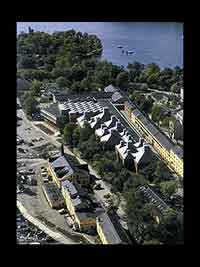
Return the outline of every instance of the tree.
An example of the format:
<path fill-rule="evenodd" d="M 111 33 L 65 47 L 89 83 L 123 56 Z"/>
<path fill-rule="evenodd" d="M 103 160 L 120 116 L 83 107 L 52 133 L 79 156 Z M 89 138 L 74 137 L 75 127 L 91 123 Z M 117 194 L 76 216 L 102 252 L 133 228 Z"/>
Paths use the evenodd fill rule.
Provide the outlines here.
<path fill-rule="evenodd" d="M 123 71 L 124 72 L 120 72 L 117 76 L 116 79 L 116 83 L 119 88 L 123 90 L 127 90 L 128 88 L 129 80 L 129 76 L 127 72 Z"/>
<path fill-rule="evenodd" d="M 144 70 L 145 75 L 148 77 L 153 74 L 160 72 L 160 69 L 158 65 L 154 63 L 149 63 L 151 64 L 147 64 Z"/>
<path fill-rule="evenodd" d="M 80 129 L 77 127 L 73 132 L 73 137 L 72 135 L 73 139 L 73 146 L 76 147 L 78 146 L 80 139 Z"/>
<path fill-rule="evenodd" d="M 43 83 L 35 79 L 31 82 L 31 84 L 30 89 L 33 95 L 35 96 L 39 96 L 40 94 L 40 93 Z"/>
<path fill-rule="evenodd" d="M 154 236 L 154 238 L 161 240 L 159 241 L 165 244 L 182 244 L 183 242 L 183 234 L 184 236 L 183 229 L 183 221 L 179 219 L 178 213 L 171 209 L 170 209 L 166 211 L 163 217 L 162 217 L 159 225 L 153 229 L 152 230 L 152 236 Z"/>
<path fill-rule="evenodd" d="M 86 123 L 85 121 L 84 126 L 83 128 L 80 128 L 80 143 L 81 143 L 88 140 L 93 133 L 94 132 L 89 123 L 87 121 Z"/>
<path fill-rule="evenodd" d="M 57 85 L 58 83 L 59 88 L 64 88 L 68 86 L 69 84 L 67 80 L 63 77 L 61 76 L 62 77 L 58 77 L 56 80 Z"/>
<path fill-rule="evenodd" d="M 154 88 L 158 89 L 159 88 L 158 83 L 159 85 L 159 79 L 160 73 L 158 72 L 154 73 L 153 73 L 147 77 L 147 81 L 148 85 L 150 88 Z"/>
<path fill-rule="evenodd" d="M 150 97 L 146 98 L 148 99 L 144 99 L 144 100 L 140 106 L 142 110 L 146 113 L 151 113 L 153 106 L 153 102 L 154 102 L 152 98 Z"/>
<path fill-rule="evenodd" d="M 163 115 L 163 108 L 159 105 L 155 105 L 152 110 L 152 120 L 155 122 L 159 122 L 161 119 Z"/>
<path fill-rule="evenodd" d="M 19 60 L 19 67 L 21 68 L 30 69 L 35 67 L 35 61 L 33 57 L 29 55 L 22 55 L 20 56 L 18 62 Z"/>
<path fill-rule="evenodd" d="M 170 180 L 172 175 L 168 168 L 161 160 L 157 160 L 156 163 L 154 174 L 154 178 L 153 183 L 158 184 L 163 181 L 167 181 Z"/>
<path fill-rule="evenodd" d="M 172 196 L 172 195 L 176 193 L 178 189 L 178 186 L 176 181 L 165 181 L 160 183 L 160 188 L 161 192 L 167 200 L 168 199 Z"/>
<path fill-rule="evenodd" d="M 26 95 L 24 101 L 24 105 L 25 111 L 28 116 L 33 116 L 31 115 L 37 111 L 37 105 L 38 103 L 32 94 L 31 95 L 30 93 Z"/>
<path fill-rule="evenodd" d="M 58 118 L 57 125 L 58 129 L 59 129 L 61 134 L 65 133 L 64 132 L 64 130 L 66 123 L 70 122 L 69 121 L 68 118 L 62 119 L 64 118 L 60 118 L 59 120 Z"/>
<path fill-rule="evenodd" d="M 180 91 L 180 85 L 179 87 L 177 82 L 175 83 L 170 87 L 170 91 L 174 93 L 179 93 Z"/>
<path fill-rule="evenodd" d="M 71 123 L 66 124 L 65 128 L 64 129 L 64 140 L 68 145 L 69 143 L 70 147 L 73 147 L 73 133 L 76 127 L 76 125 L 75 124 L 70 122 Z"/>

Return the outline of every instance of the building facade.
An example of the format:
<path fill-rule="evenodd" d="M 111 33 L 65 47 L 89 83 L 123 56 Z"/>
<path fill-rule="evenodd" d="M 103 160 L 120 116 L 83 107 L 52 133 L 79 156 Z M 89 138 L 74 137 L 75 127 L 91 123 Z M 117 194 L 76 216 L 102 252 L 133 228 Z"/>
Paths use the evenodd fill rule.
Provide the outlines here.
<path fill-rule="evenodd" d="M 125 104 L 125 110 L 131 123 L 134 125 L 146 141 L 151 144 L 160 155 L 179 176 L 183 177 L 183 152 L 181 148 L 179 150 L 177 155 L 177 149 L 173 149 L 175 145 L 171 143 L 171 141 L 152 124 L 134 105 L 132 105 L 127 101 Z"/>
<path fill-rule="evenodd" d="M 97 232 L 102 243 L 103 244 L 121 244 L 122 242 L 122 241 L 117 232 L 114 226 L 107 213 L 104 213 L 97 217 L 96 222 Z"/>
<path fill-rule="evenodd" d="M 83 197 L 84 196 L 84 192 L 82 191 L 80 186 L 76 183 L 75 182 L 73 183 L 67 180 L 62 182 L 61 190 L 65 201 L 65 203 L 70 215 L 72 218 L 74 222 L 75 229 L 76 229 L 82 232 L 85 232 L 96 229 L 96 221 L 95 214 L 92 213 L 87 210 L 89 210 L 89 206 L 88 204 Z"/>

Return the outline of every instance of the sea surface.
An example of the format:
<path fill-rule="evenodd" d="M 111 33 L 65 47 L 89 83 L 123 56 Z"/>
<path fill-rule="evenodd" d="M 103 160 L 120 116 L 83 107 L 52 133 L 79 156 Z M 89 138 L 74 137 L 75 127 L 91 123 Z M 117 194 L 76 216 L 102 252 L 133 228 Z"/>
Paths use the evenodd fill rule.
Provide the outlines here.
<path fill-rule="evenodd" d="M 107 60 L 115 64 L 127 67 L 129 62 L 138 61 L 144 64 L 152 63 L 153 62 L 157 64 L 162 68 L 167 67 L 183 66 L 183 23 L 169 22 L 17 22 L 17 35 L 22 31 L 27 32 L 29 26 L 36 31 L 42 31 L 50 33 L 57 31 L 64 31 L 72 29 L 77 31 L 86 32 L 90 34 L 96 34 L 101 39 L 103 46 L 103 53 L 102 58 Z M 134 54 L 130 55 L 122 54 L 122 49 L 118 48 L 117 45 L 122 45 L 125 51 L 128 50 L 133 50 Z"/>

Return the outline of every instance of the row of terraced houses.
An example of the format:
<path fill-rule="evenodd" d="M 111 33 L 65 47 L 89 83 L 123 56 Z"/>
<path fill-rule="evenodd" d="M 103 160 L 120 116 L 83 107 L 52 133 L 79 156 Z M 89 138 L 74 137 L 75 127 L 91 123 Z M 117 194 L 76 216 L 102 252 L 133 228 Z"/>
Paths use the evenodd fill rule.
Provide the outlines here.
<path fill-rule="evenodd" d="M 128 116 L 129 120 L 137 129 L 147 142 L 152 145 L 152 146 L 159 154 L 164 161 L 168 163 L 168 164 L 179 176 L 183 177 L 183 150 L 180 146 L 175 145 L 147 118 L 135 105 L 128 101 L 126 101 L 125 104 L 125 111 Z"/>

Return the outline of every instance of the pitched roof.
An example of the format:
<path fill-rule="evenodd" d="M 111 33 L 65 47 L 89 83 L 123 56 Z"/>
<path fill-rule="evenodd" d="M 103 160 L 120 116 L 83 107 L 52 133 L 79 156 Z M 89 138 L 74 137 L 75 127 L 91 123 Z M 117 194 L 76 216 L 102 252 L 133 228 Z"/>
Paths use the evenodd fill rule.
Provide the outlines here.
<path fill-rule="evenodd" d="M 105 90 L 103 91 L 108 92 L 115 92 L 118 90 L 111 84 L 103 89 Z"/>
<path fill-rule="evenodd" d="M 173 147 L 172 150 L 176 155 L 182 159 L 183 157 L 183 149 L 180 147 L 176 145 L 176 146 Z"/>
<path fill-rule="evenodd" d="M 52 104 L 47 107 L 41 109 L 41 113 L 43 112 L 55 117 L 59 117 L 60 115 L 60 111 L 57 103 L 54 103 Z"/>
<path fill-rule="evenodd" d="M 115 92 L 112 96 L 112 100 L 113 102 L 117 102 L 119 100 L 125 99 L 124 98 L 119 92 Z"/>
<path fill-rule="evenodd" d="M 107 241 L 111 244 L 118 244 L 122 242 L 110 218 L 107 213 L 104 213 L 100 215 L 97 220 L 98 220 L 99 224 L 101 226 L 101 230 L 102 229 Z"/>

